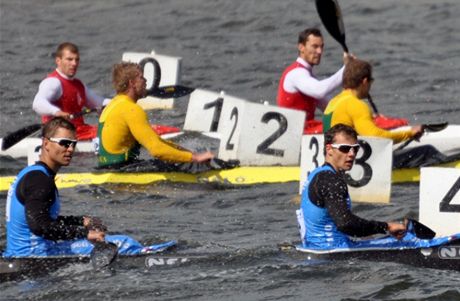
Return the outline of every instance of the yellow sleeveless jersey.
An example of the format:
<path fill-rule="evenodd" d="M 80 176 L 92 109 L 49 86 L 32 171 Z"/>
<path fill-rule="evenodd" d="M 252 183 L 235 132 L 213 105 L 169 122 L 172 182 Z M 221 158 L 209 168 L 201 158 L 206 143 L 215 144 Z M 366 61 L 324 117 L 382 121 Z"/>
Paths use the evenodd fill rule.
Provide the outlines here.
<path fill-rule="evenodd" d="M 114 98 L 104 110 L 100 116 L 99 123 L 103 125 L 100 135 L 100 143 L 108 154 L 113 154 L 115 155 L 127 153 L 138 143 L 145 147 L 152 156 L 161 160 L 171 162 L 192 162 L 192 153 L 171 142 L 165 141 L 152 129 L 145 111 L 132 99 L 126 95 L 120 94 Z"/>
<path fill-rule="evenodd" d="M 394 143 L 397 143 L 411 138 L 413 135 L 411 130 L 401 131 L 388 131 L 377 127 L 373 120 L 371 111 L 368 105 L 362 100 L 358 98 L 348 89 L 344 90 L 330 101 L 324 112 L 323 121 L 324 127 L 324 131 L 337 124 L 341 123 L 353 127 L 360 136 L 371 136 L 392 139 Z"/>

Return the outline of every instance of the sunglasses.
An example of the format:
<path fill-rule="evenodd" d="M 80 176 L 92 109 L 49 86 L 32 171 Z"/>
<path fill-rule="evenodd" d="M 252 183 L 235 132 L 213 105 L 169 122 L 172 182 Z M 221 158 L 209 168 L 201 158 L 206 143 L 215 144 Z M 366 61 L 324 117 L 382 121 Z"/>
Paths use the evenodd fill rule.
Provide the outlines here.
<path fill-rule="evenodd" d="M 71 145 L 74 149 L 75 148 L 77 144 L 77 140 L 75 140 L 64 138 L 57 138 L 49 137 L 51 138 L 46 138 L 50 141 L 56 143 L 65 148 L 69 148 Z"/>
<path fill-rule="evenodd" d="M 348 154 L 352 148 L 355 154 L 359 151 L 360 147 L 360 145 L 358 144 L 331 144 L 331 148 L 332 147 L 339 150 L 340 152 Z"/>

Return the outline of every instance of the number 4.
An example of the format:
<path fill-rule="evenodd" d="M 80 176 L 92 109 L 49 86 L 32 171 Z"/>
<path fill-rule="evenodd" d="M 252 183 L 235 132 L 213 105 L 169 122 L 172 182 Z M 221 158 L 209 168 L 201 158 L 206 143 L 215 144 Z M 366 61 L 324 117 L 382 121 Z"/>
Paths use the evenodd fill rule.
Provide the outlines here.
<path fill-rule="evenodd" d="M 441 201 L 439 205 L 440 211 L 441 212 L 460 212 L 460 204 L 449 204 L 460 189 L 460 176 Z"/>

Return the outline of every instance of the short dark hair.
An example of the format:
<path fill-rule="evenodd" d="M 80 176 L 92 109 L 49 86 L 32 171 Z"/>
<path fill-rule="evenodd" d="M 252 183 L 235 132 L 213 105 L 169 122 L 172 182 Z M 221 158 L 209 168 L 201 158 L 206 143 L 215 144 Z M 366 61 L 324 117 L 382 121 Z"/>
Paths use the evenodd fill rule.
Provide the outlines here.
<path fill-rule="evenodd" d="M 348 137 L 354 138 L 356 140 L 358 139 L 358 135 L 354 128 L 351 127 L 340 123 L 335 125 L 328 130 L 324 133 L 324 149 L 326 149 L 326 145 L 334 143 L 335 137 L 339 134 L 343 134 Z"/>
<path fill-rule="evenodd" d="M 76 133 L 76 127 L 68 120 L 62 117 L 53 117 L 53 118 L 46 122 L 43 127 L 42 130 L 42 137 L 45 138 L 50 138 L 54 136 L 58 128 L 64 128 L 73 132 L 74 133 Z"/>
<path fill-rule="evenodd" d="M 62 54 L 64 50 L 68 50 L 72 53 L 79 54 L 79 50 L 77 46 L 74 44 L 70 42 L 63 42 L 65 43 L 61 43 L 57 48 L 55 54 L 55 58 L 62 57 Z"/>
<path fill-rule="evenodd" d="M 315 28 L 307 28 L 299 33 L 298 40 L 298 44 L 305 44 L 307 41 L 309 36 L 312 35 L 318 37 L 322 37 L 321 31 L 319 29 Z"/>
<path fill-rule="evenodd" d="M 372 66 L 366 61 L 356 59 L 352 59 L 346 64 L 345 69 L 343 75 L 343 89 L 355 89 L 359 87 L 364 78 L 372 79 Z"/>

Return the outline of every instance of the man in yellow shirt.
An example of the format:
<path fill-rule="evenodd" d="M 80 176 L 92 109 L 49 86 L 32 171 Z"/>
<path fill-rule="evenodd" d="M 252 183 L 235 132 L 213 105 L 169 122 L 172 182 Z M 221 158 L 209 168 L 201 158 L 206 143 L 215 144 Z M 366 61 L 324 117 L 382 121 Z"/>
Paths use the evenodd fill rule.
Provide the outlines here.
<path fill-rule="evenodd" d="M 325 110 L 323 117 L 323 129 L 326 131 L 333 126 L 340 123 L 353 127 L 360 136 L 371 136 L 392 139 L 395 144 L 412 138 L 417 140 L 423 133 L 423 129 L 421 125 L 416 125 L 407 130 L 395 131 L 389 131 L 379 128 L 373 120 L 371 110 L 366 102 L 361 99 L 367 98 L 373 81 L 371 65 L 365 61 L 356 59 L 348 61 L 343 74 L 343 91 L 331 100 Z M 397 150 L 393 153 L 393 168 L 417 167 L 423 165 L 447 162 L 449 158 L 440 153 L 437 149 L 430 145 L 422 145 L 414 148 Z"/>
<path fill-rule="evenodd" d="M 112 76 L 113 84 L 117 94 L 107 106 L 102 113 L 99 120 L 98 136 L 100 145 L 99 144 L 98 166 L 104 168 L 120 168 L 139 161 L 137 159 L 141 145 L 146 148 L 151 155 L 156 159 L 155 164 L 183 163 L 188 162 L 207 162 L 215 157 L 211 152 L 195 153 L 189 151 L 171 142 L 164 140 L 151 129 L 146 112 L 135 102 L 145 96 L 146 90 L 146 80 L 143 76 L 143 72 L 138 64 L 130 63 L 121 63 L 114 66 Z"/>
<path fill-rule="evenodd" d="M 372 74 L 372 68 L 369 63 L 358 59 L 354 59 L 349 61 L 345 68 L 343 76 L 343 91 L 330 101 L 324 112 L 323 121 L 323 132 L 327 131 L 331 127 L 340 123 L 353 127 L 361 136 L 372 136 L 392 139 L 395 144 L 413 137 L 419 137 L 423 132 L 421 125 L 412 126 L 411 129 L 403 131 L 389 131 L 379 128 L 374 122 L 371 110 L 367 103 L 361 99 L 367 98 L 373 81 Z"/>

